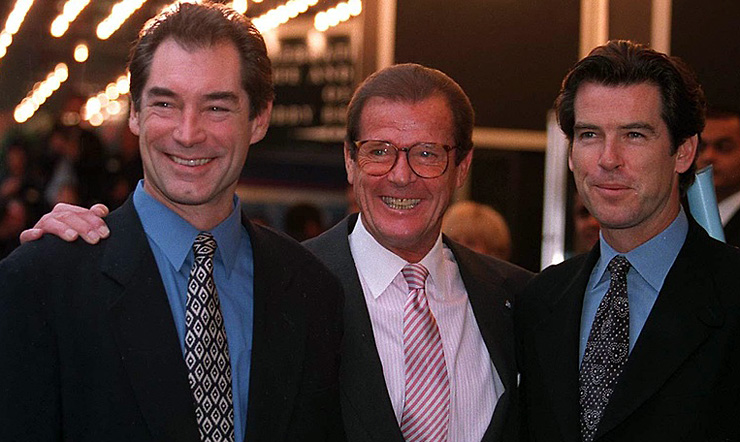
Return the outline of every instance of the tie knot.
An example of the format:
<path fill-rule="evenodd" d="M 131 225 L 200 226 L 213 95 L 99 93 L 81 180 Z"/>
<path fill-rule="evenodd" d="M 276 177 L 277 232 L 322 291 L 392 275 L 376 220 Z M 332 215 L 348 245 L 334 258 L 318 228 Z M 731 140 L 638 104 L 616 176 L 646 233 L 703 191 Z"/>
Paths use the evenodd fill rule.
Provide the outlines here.
<path fill-rule="evenodd" d="M 217 245 L 216 241 L 212 234 L 207 232 L 199 233 L 194 242 L 193 247 L 194 257 L 204 257 L 213 258 Z"/>
<path fill-rule="evenodd" d="M 429 273 L 426 267 L 418 263 L 408 264 L 402 269 L 402 272 L 410 290 L 419 289 L 424 289 L 425 281 Z"/>
<path fill-rule="evenodd" d="M 630 267 L 630 263 L 625 256 L 621 255 L 617 255 L 610 261 L 608 265 L 608 269 L 613 279 L 614 278 L 621 277 L 625 277 Z"/>

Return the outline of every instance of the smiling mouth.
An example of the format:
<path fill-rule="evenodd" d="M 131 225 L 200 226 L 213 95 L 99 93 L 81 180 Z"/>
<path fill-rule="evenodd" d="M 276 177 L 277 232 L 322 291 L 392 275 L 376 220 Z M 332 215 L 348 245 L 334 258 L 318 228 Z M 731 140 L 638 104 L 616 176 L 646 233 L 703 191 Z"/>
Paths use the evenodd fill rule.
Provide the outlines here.
<path fill-rule="evenodd" d="M 211 158 L 195 159 L 186 159 L 178 157 L 171 155 L 168 156 L 177 164 L 192 167 L 200 166 L 204 165 L 208 163 L 212 160 Z"/>
<path fill-rule="evenodd" d="M 413 208 L 418 205 L 421 199 L 415 198 L 401 198 L 385 197 L 381 197 L 382 201 L 388 206 L 393 209 L 402 210 L 408 210 Z"/>

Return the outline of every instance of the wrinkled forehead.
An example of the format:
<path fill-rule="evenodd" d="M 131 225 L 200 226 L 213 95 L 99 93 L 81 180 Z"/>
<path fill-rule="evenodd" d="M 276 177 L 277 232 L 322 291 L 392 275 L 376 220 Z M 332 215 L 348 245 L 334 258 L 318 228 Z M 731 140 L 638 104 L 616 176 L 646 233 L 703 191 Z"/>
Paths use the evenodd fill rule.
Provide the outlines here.
<path fill-rule="evenodd" d="M 441 96 L 436 95 L 420 100 L 403 100 L 380 97 L 372 97 L 368 99 L 363 107 L 359 121 L 359 135 L 363 138 L 391 137 L 395 139 L 381 138 L 388 141 L 403 143 L 430 141 L 444 143 L 452 143 L 454 135 L 454 123 L 452 113 L 446 100 Z"/>

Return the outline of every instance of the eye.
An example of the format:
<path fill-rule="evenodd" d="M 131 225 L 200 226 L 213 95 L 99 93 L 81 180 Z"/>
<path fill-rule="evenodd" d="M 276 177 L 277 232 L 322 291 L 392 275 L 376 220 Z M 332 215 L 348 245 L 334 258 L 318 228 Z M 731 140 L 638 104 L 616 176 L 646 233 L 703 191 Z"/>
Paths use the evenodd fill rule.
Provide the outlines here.
<path fill-rule="evenodd" d="M 627 136 L 631 139 L 638 139 L 645 138 L 645 135 L 639 132 L 631 131 L 632 132 L 628 132 Z"/>
<path fill-rule="evenodd" d="M 208 107 L 208 110 L 212 112 L 228 112 L 231 110 L 230 109 L 225 107 L 216 105 L 213 105 Z"/>
<path fill-rule="evenodd" d="M 734 150 L 735 150 L 736 146 L 732 141 L 728 140 L 723 140 L 725 141 L 720 141 L 715 144 L 715 147 L 718 152 L 723 153 L 728 153 Z"/>
<path fill-rule="evenodd" d="M 577 133 L 577 137 L 580 139 L 592 139 L 596 137 L 596 133 L 593 131 L 583 131 Z"/>
<path fill-rule="evenodd" d="M 380 158 L 385 157 L 390 155 L 390 149 L 392 148 L 385 143 L 381 142 L 370 141 L 365 143 L 360 146 L 360 152 L 363 156 L 376 158 Z"/>
<path fill-rule="evenodd" d="M 433 151 L 429 149 L 420 149 L 417 154 L 417 156 L 422 158 L 429 159 L 434 159 L 440 157 L 439 152 Z"/>
<path fill-rule="evenodd" d="M 384 156 L 388 155 L 388 148 L 380 147 L 373 147 L 368 151 L 368 155 L 378 157 Z"/>
<path fill-rule="evenodd" d="M 171 108 L 173 107 L 172 103 L 165 101 L 156 101 L 152 103 L 153 108 L 154 107 L 165 108 Z"/>

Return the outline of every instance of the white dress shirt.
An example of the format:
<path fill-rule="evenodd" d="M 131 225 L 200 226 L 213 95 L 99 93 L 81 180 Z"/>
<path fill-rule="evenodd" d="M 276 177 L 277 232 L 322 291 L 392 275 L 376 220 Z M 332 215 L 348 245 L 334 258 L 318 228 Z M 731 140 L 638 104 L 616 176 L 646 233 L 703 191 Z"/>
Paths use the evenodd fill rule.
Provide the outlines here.
<path fill-rule="evenodd" d="M 425 286 L 430 308 L 437 321 L 443 346 L 450 383 L 451 402 L 448 442 L 480 441 L 489 424 L 498 399 L 504 393 L 504 387 L 484 343 L 453 254 L 443 243 L 440 235 L 432 250 L 420 261 L 430 272 Z M 400 271 L 408 263 L 378 243 L 365 229 L 361 216 L 349 237 L 350 249 L 358 271 L 368 309 L 388 391 L 397 421 L 401 422 L 405 393 L 405 377 L 403 335 L 403 313 L 409 287 Z"/>
<path fill-rule="evenodd" d="M 736 192 L 718 203 L 718 207 L 721 220 L 723 226 L 726 226 L 729 221 L 735 214 L 740 208 L 740 192 Z"/>

